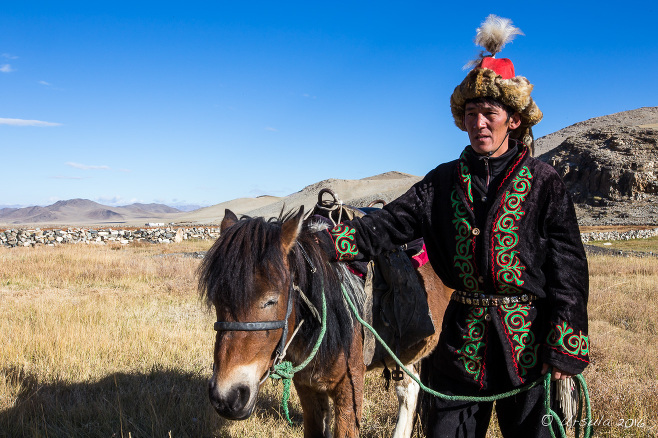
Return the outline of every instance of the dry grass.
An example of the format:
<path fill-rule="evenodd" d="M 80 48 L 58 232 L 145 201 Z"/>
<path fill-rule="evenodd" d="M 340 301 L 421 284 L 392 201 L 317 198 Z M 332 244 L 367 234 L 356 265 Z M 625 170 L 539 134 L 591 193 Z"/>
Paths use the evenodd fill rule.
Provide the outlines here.
<path fill-rule="evenodd" d="M 632 251 L 647 252 L 651 252 L 654 254 L 658 254 L 658 235 L 653 237 L 644 239 L 615 240 L 611 241 L 596 241 L 588 242 L 588 245 L 593 245 L 613 250 Z"/>
<path fill-rule="evenodd" d="M 281 386 L 266 385 L 262 391 L 257 412 L 244 422 L 229 422 L 220 419 L 210 407 L 207 398 L 206 382 L 210 375 L 214 317 L 197 298 L 195 273 L 199 260 L 180 256 L 174 253 L 206 250 L 211 242 L 186 242 L 179 245 L 133 245 L 126 247 L 74 245 L 51 247 L 0 249 L 0 412 L 0 437 L 60 437 L 77 436 L 108 437 L 113 436 L 196 437 L 200 436 L 239 437 L 255 436 L 274 437 L 302 436 L 301 426 L 290 427 L 282 420 L 280 412 Z M 383 405 L 379 401 L 366 408 L 366 426 L 373 432 L 364 436 L 383 436 L 393 420 L 379 413 Z M 290 407 L 294 420 L 301 421 L 301 409 L 294 393 Z M 391 391 L 386 406 L 394 407 L 395 399 Z"/>
<path fill-rule="evenodd" d="M 197 421 L 203 404 L 188 402 L 203 397 L 202 382 L 209 365 L 209 345 L 211 337 L 206 328 L 212 318 L 195 300 L 193 279 L 198 260 L 179 257 L 156 257 L 156 247 L 118 248 L 70 245 L 53 248 L 48 247 L 0 251 L 0 345 L 0 431 L 6 431 L 8 436 L 121 436 L 166 436 L 170 429 L 178 435 L 196 436 L 206 425 Z"/>
<path fill-rule="evenodd" d="M 79 436 L 102 437 L 245 437 L 252 436 L 275 437 L 303 436 L 300 425 L 289 427 L 280 416 L 281 386 L 264 385 L 256 413 L 243 423 L 221 420 L 207 403 L 206 382 L 210 374 L 213 315 L 197 300 L 195 274 L 199 260 L 174 254 L 208 249 L 210 242 L 186 242 L 179 245 L 139 245 L 124 247 L 75 246 L 0 249 L 0 437 L 56 437 Z M 585 373 L 591 393 L 598 436 L 654 436 L 658 428 L 658 321 L 658 260 L 594 257 L 590 259 L 591 278 L 590 331 L 593 363 Z M 393 390 L 385 391 L 376 375 L 368 376 L 362 437 L 388 437 L 393 426 L 396 402 Z M 300 405 L 294 393 L 290 409 L 294 420 L 301 421 Z M 644 422 L 644 428 L 630 422 Z M 490 437 L 501 436 L 493 430 Z"/>
<path fill-rule="evenodd" d="M 591 257 L 590 262 L 590 287 L 591 291 L 589 307 L 592 364 L 585 372 L 595 410 L 593 416 L 601 425 L 606 421 L 610 426 L 598 427 L 599 435 L 620 437 L 633 436 L 658 436 L 658 335 L 658 259 L 647 258 Z M 645 427 L 632 426 L 633 421 L 644 422 Z"/>

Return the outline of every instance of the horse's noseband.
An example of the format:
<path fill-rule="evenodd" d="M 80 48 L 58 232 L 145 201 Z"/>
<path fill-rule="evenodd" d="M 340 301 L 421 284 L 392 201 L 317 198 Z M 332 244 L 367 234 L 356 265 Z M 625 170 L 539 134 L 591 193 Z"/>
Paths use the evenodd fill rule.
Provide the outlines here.
<path fill-rule="evenodd" d="M 276 321 L 248 322 L 228 322 L 218 321 L 214 323 L 214 331 L 258 331 L 279 329 L 285 326 L 285 320 L 278 320 Z"/>

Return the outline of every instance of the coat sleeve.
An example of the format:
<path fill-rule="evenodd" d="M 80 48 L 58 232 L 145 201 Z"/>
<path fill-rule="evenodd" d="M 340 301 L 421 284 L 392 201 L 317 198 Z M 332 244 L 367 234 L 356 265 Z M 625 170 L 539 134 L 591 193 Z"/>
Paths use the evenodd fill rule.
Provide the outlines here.
<path fill-rule="evenodd" d="M 430 174 L 414 185 L 405 193 L 379 210 L 371 213 L 363 217 L 344 222 L 328 230 L 332 244 L 332 250 L 335 249 L 335 259 L 345 261 L 356 260 L 366 257 L 373 257 L 385 251 L 394 249 L 421 236 L 421 228 L 425 211 L 430 211 L 431 206 L 427 205 L 427 193 L 430 186 Z"/>
<path fill-rule="evenodd" d="M 572 374 L 580 374 L 589 363 L 589 346 L 587 304 L 589 288 L 588 281 L 588 267 L 585 252 L 581 239 L 574 207 L 566 188 L 556 173 L 549 181 L 544 227 L 548 240 L 547 257 L 545 267 L 546 284 L 545 286 L 550 312 L 548 332 L 544 345 L 544 362 Z"/>

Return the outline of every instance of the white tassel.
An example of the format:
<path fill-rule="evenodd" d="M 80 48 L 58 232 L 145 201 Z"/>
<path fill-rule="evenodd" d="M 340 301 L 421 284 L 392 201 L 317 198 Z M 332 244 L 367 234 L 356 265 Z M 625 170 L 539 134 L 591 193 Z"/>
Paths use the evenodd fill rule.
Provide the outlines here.
<path fill-rule="evenodd" d="M 490 52 L 492 56 L 500 52 L 505 45 L 513 40 L 516 35 L 524 35 L 520 29 L 512 25 L 512 21 L 508 18 L 504 18 L 491 14 L 486 19 L 476 31 L 475 43 Z"/>
<path fill-rule="evenodd" d="M 512 20 L 499 17 L 491 13 L 476 31 L 475 43 L 487 50 L 481 52 L 477 58 L 468 62 L 463 68 L 465 70 L 478 66 L 485 56 L 495 57 L 507 43 L 512 41 L 516 35 L 524 35 L 520 29 L 512 25 Z M 486 55 L 488 50 L 490 55 Z"/>
<path fill-rule="evenodd" d="M 556 385 L 555 398 L 564 416 L 563 419 L 566 427 L 573 427 L 576 419 L 578 403 L 578 394 L 576 390 L 575 383 L 573 378 L 569 378 L 562 380 L 557 380 Z"/>

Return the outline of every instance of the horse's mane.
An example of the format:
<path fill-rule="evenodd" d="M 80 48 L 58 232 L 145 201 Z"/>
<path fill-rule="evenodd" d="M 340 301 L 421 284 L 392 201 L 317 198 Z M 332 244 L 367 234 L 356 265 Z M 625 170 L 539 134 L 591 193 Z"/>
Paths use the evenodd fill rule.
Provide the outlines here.
<path fill-rule="evenodd" d="M 354 329 L 354 319 L 343 298 L 341 282 L 353 299 L 358 304 L 363 303 L 363 284 L 341 263 L 330 263 L 327 256 L 319 247 L 313 235 L 318 229 L 318 224 L 311 221 L 306 221 L 295 245 L 288 255 L 288 273 L 281 249 L 281 229 L 283 222 L 294 216 L 296 212 L 282 213 L 278 219 L 270 219 L 243 217 L 222 234 L 205 256 L 199 268 L 199 292 L 209 305 L 221 306 L 233 315 L 246 314 L 257 297 L 253 297 L 257 272 L 269 272 L 268 280 L 280 282 L 277 286 L 281 291 L 286 285 L 282 283 L 292 275 L 295 282 L 304 292 L 319 312 L 322 308 L 322 291 L 327 301 L 327 330 L 317 359 L 330 360 L 337 352 L 350 347 Z M 305 320 L 298 336 L 308 344 L 310 349 L 320 330 L 320 325 L 302 299 L 296 299 L 296 314 Z M 310 263 L 318 270 L 311 273 Z"/>

